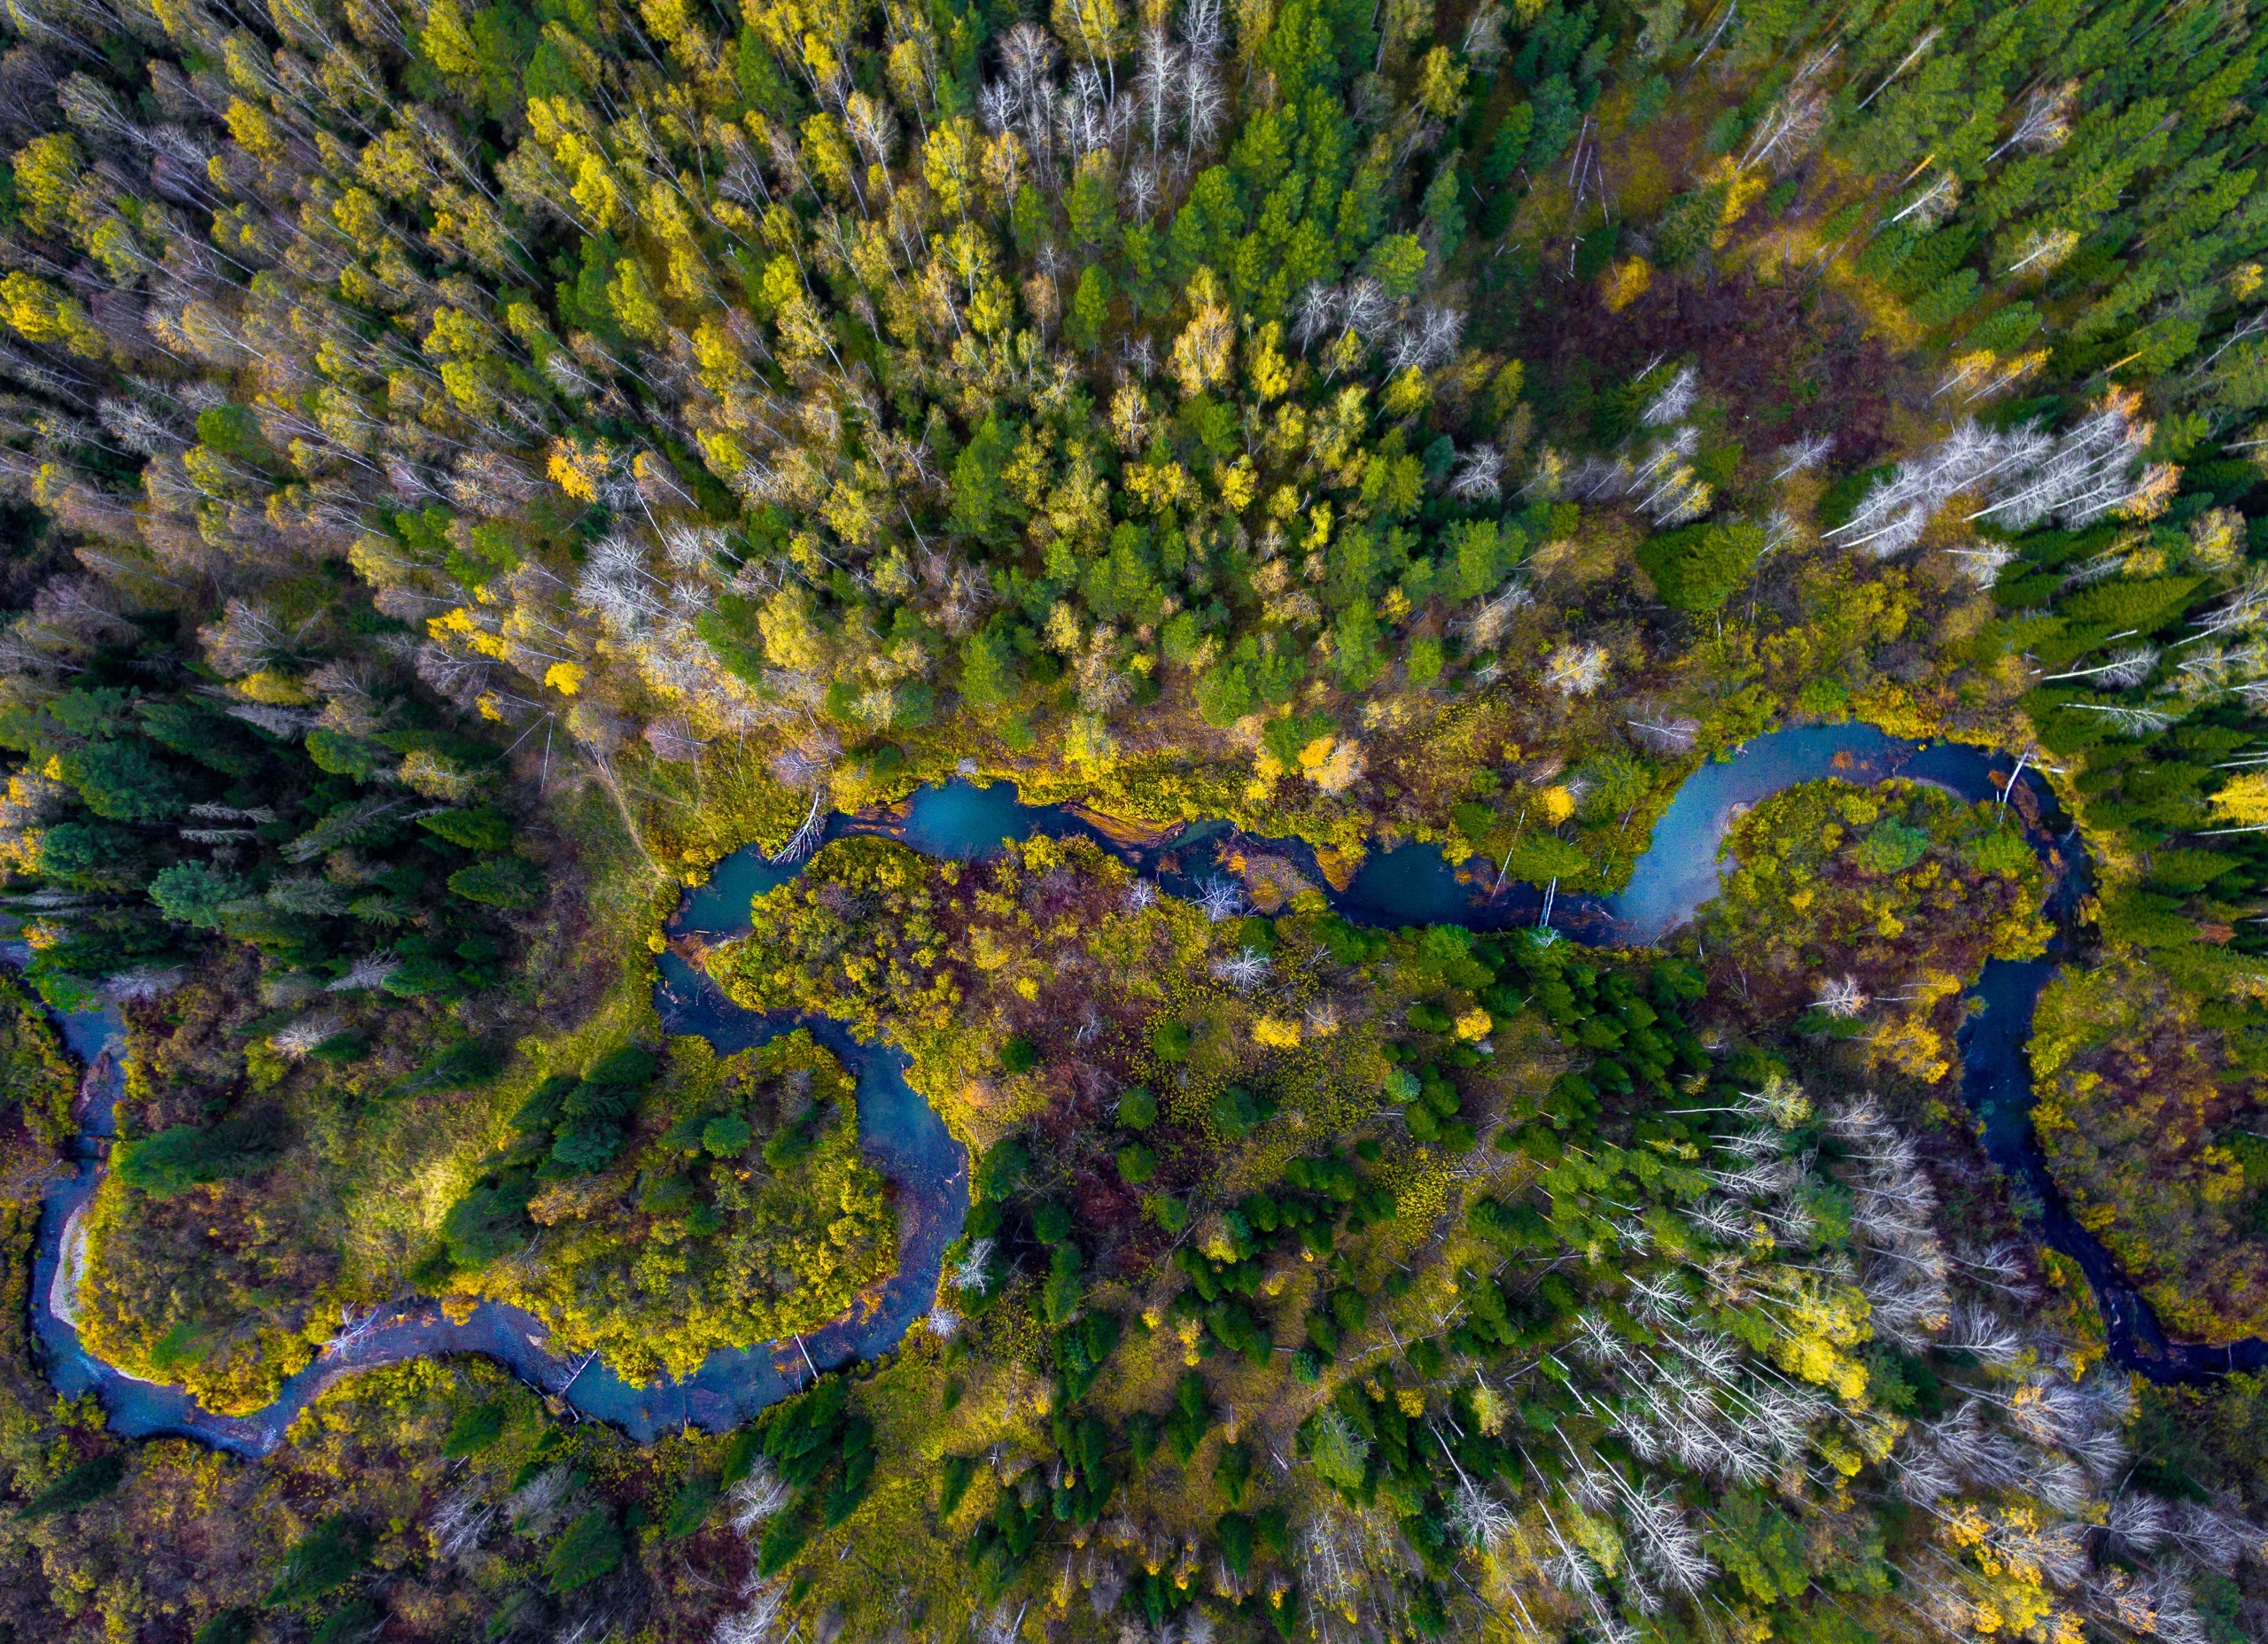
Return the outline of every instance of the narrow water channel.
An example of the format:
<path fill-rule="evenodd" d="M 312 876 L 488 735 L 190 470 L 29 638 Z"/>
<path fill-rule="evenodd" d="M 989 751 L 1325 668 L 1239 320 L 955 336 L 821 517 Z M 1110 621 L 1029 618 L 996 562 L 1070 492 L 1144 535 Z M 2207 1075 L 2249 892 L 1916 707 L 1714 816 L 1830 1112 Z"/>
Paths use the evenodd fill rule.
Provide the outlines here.
<path fill-rule="evenodd" d="M 860 1139 L 875 1167 L 895 1184 L 901 1221 L 900 1267 L 873 1309 L 796 1339 L 713 1353 L 692 1376 L 641 1386 L 551 1354 L 542 1322 L 516 1307 L 484 1303 L 460 1324 L 423 1299 L 396 1308 L 288 1381 L 276 1401 L 248 1418 L 212 1415 L 181 1389 L 136 1380 L 86 1353 L 55 1292 L 67 1227 L 91 1196 L 117 1079 L 102 1052 L 119 1036 L 115 1012 L 63 1019 L 70 1047 L 105 1076 L 90 1079 L 78 1177 L 54 1190 L 44 1204 L 33 1285 L 34 1323 L 59 1392 L 99 1394 L 114 1430 L 128 1437 L 182 1433 L 241 1454 L 265 1453 L 312 1398 L 345 1376 L 387 1363 L 442 1353 L 482 1353 L 577 1409 L 647 1443 L 687 1423 L 720 1431 L 792 1392 L 816 1372 L 889 1351 L 934 1305 L 944 1250 L 958 1237 L 968 1206 L 965 1154 L 904 1076 L 905 1059 L 891 1048 L 861 1043 L 833 1019 L 759 1014 L 734 1004 L 709 978 L 672 951 L 660 956 L 655 1000 L 667 1032 L 697 1034 L 729 1053 L 801 1025 L 841 1057 L 858 1080 Z M 1685 922 L 1717 889 L 1722 839 L 1738 810 L 1798 783 L 1832 776 L 1864 785 L 1900 774 L 1975 800 L 2000 797 L 2012 762 L 1979 748 L 1899 741 L 1868 725 L 1848 725 L 1773 732 L 1696 771 L 1676 793 L 1621 894 L 1556 898 L 1549 911 L 1553 927 L 1588 945 L 1649 945 Z M 1963 1090 L 1993 1161 L 2028 1188 L 2044 1240 L 2077 1260 L 2093 1285 L 2116 1361 L 2160 1381 L 2188 1380 L 2268 1364 L 2268 1342 L 2256 1338 L 2225 1348 L 2172 1343 L 2101 1243 L 2075 1221 L 2049 1177 L 2031 1126 L 2028 1044 L 2033 1006 L 2059 960 L 2037 962 L 1989 961 L 1972 995 L 1984 1005 L 1962 1028 Z M 1191 824 L 1158 846 L 1115 841 L 1069 808 L 1023 806 L 1007 785 L 926 787 L 889 818 L 831 816 L 825 837 L 882 833 L 932 857 L 976 859 L 1031 834 L 1091 837 L 1176 896 L 1200 895 L 1232 835 L 1220 822 Z M 1236 838 L 1243 850 L 1285 857 L 1352 922 L 1392 927 L 1440 923 L 1495 930 L 1539 921 L 1545 904 L 1533 887 L 1494 884 L 1490 871 L 1460 871 L 1433 847 L 1411 842 L 1372 853 L 1343 891 L 1329 889 L 1310 848 L 1299 841 Z M 669 933 L 724 937 L 747 929 L 751 898 L 796 876 L 750 846 L 719 863 L 708 882 L 686 896 Z M 2043 786 L 2026 777 L 2043 827 L 2031 832 L 2066 909 L 2081 891 L 2085 867 Z"/>

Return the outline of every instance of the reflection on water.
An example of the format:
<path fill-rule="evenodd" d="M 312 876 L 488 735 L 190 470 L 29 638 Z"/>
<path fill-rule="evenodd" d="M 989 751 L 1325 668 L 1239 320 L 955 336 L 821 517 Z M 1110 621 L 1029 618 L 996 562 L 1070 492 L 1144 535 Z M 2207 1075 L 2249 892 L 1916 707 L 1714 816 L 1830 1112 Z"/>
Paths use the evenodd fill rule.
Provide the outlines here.
<path fill-rule="evenodd" d="M 56 1386 L 67 1395 L 97 1390 L 121 1434 L 188 1433 L 231 1450 L 271 1448 L 295 1414 L 328 1384 L 355 1370 L 433 1353 L 481 1352 L 571 1406 L 647 1442 L 687 1422 L 719 1431 L 791 1392 L 815 1371 L 888 1351 L 933 1305 L 944 1249 L 958 1236 L 967 1208 L 966 1156 L 907 1081 L 899 1052 L 858 1042 L 832 1019 L 758 1014 L 733 1004 L 706 975 L 671 951 L 658 958 L 656 1005 L 668 1032 L 698 1034 L 728 1054 L 803 1025 L 845 1062 L 858 1080 L 861 1142 L 877 1168 L 897 1186 L 902 1265 L 866 1318 L 839 1321 L 796 1341 L 717 1352 L 687 1379 L 633 1387 L 598 1365 L 571 1365 L 543 1350 L 544 1326 L 520 1310 L 487 1303 L 454 1325 L 431 1302 L 415 1302 L 362 1330 L 286 1384 L 282 1398 L 250 1419 L 213 1416 L 178 1389 L 133 1381 L 88 1356 L 48 1302 L 63 1225 L 92 1192 L 90 1169 L 48 1198 L 35 1265 L 35 1321 Z M 1700 764 L 1674 796 L 1624 891 L 1608 896 L 1558 896 L 1550 909 L 1554 926 L 1593 945 L 1651 943 L 1681 925 L 1717 891 L 1722 840 L 1736 810 L 1796 784 L 1831 775 L 1867 784 L 1897 773 L 1940 785 L 1972 800 L 2000 795 L 2010 762 L 1977 748 L 1900 742 L 1868 725 L 1802 727 L 1756 738 L 1725 759 Z M 2029 1121 L 2028 1041 L 2033 1004 L 2055 964 L 1992 962 L 1973 993 L 1984 1007 L 1963 1027 L 1964 1094 L 1980 1119 L 1987 1152 L 2039 1199 L 2042 1237 L 2078 1260 L 2095 1287 L 2119 1361 L 2163 1380 L 2268 1363 L 2268 1344 L 2255 1340 L 2227 1349 L 2171 1345 L 2099 1241 L 2072 1220 L 2047 1176 Z M 1217 819 L 1192 823 L 1160 845 L 1141 849 L 1111 842 L 1063 807 L 1023 806 L 1010 786 L 951 782 L 918 790 L 898 818 L 829 818 L 826 834 L 887 833 L 931 857 L 979 860 L 1031 834 L 1091 836 L 1176 894 L 1194 895 L 1230 844 L 1290 857 L 1315 883 L 1324 883 L 1310 848 L 1296 841 L 1247 840 Z M 1371 925 L 1457 924 L 1488 930 L 1537 921 L 1545 907 L 1534 887 L 1498 884 L 1495 864 L 1449 865 L 1434 847 L 1409 842 L 1370 856 L 1345 892 L 1326 893 L 1342 917 Z M 750 900 L 796 876 L 750 846 L 719 863 L 708 883 L 687 894 L 672 933 L 727 935 L 747 929 Z M 70 1046 L 90 1064 L 120 1032 L 115 1011 L 62 1020 Z M 89 1109 L 88 1157 L 106 1132 L 114 1068 Z M 2083 879 L 2075 864 L 2063 864 L 2057 899 L 2068 906 Z M 2037 809 L 2053 813 L 2053 799 L 2028 775 Z M 2052 840 L 2034 839 L 2054 866 L 2062 855 Z"/>
<path fill-rule="evenodd" d="M 1627 888 L 1604 900 L 1605 911 L 1641 942 L 1651 942 L 1684 922 L 1716 893 L 1720 878 L 1720 850 L 1738 807 L 1748 807 L 1789 787 L 1831 774 L 1866 785 L 1890 774 L 1897 756 L 1914 751 L 1911 744 L 1895 742 L 1871 725 L 1849 725 L 1798 728 L 1753 741 L 1736 750 L 1732 759 L 1703 764 L 1679 789 L 1655 828 L 1651 848 L 1639 859 Z"/>
<path fill-rule="evenodd" d="M 691 1377 L 633 1386 L 599 1363 L 564 1360 L 548 1352 L 548 1329 L 534 1314 L 495 1302 L 478 1305 L 462 1323 L 450 1322 L 431 1300 L 411 1300 L 340 1338 L 309 1367 L 286 1380 L 277 1400 L 249 1417 L 221 1416 L 203 1409 L 183 1388 L 133 1379 L 86 1353 L 73 1325 L 51 1306 L 65 1227 L 93 1195 L 99 1137 L 111 1134 L 111 1101 L 118 1087 L 114 1062 L 105 1061 L 99 1103 L 89 1101 L 80 1174 L 45 1199 L 34 1271 L 34 1322 L 52 1383 L 66 1397 L 97 1392 L 114 1431 L 129 1438 L 181 1433 L 243 1454 L 273 1449 L 300 1409 L 342 1376 L 384 1364 L 450 1353 L 478 1353 L 501 1362 L 539 1391 L 559 1396 L 580 1414 L 612 1423 L 642 1443 L 688 1423 L 721 1431 L 796 1390 L 816 1372 L 887 1352 L 932 1306 L 944 1250 L 958 1236 L 968 1206 L 965 1152 L 905 1078 L 905 1059 L 890 1049 L 863 1044 L 831 1019 L 759 1015 L 734 1004 L 674 952 L 659 955 L 656 1002 L 666 1031 L 703 1035 L 726 1054 L 805 1026 L 855 1074 L 861 1144 L 871 1163 L 899 1189 L 900 1268 L 858 1310 L 864 1316 L 831 1322 L 797 1340 L 712 1353 Z M 716 881 L 748 888 L 738 899 L 737 923 L 745 927 L 748 899 L 791 876 L 745 851 L 721 866 Z M 74 1050 L 99 1057 L 109 1041 L 123 1042 L 115 1009 L 60 1019 Z M 696 898 L 674 927 L 718 918 L 715 901 L 703 909 Z"/>
<path fill-rule="evenodd" d="M 754 898 L 796 877 L 799 866 L 773 866 L 761 851 L 750 847 L 735 852 L 718 863 L 707 882 L 687 892 L 672 930 L 720 934 L 745 929 L 749 925 L 750 907 Z"/>
<path fill-rule="evenodd" d="M 935 857 L 979 861 L 997 856 L 1006 841 L 1022 839 L 1034 832 L 1037 818 L 1062 816 L 1059 809 L 1027 807 L 1019 803 L 1014 786 L 1004 782 L 981 787 L 959 780 L 919 790 L 911 802 L 907 819 L 897 836 L 910 848 Z"/>

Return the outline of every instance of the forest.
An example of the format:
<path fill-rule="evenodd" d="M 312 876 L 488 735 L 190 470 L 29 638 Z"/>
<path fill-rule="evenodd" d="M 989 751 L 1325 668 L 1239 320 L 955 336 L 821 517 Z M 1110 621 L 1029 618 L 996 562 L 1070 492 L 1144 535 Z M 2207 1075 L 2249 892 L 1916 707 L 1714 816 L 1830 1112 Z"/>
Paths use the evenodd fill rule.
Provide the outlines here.
<path fill-rule="evenodd" d="M 2268 10 L 2250 0 L 4 0 L 0 56 L 0 1644 L 2141 1644 L 2268 1640 Z M 1628 911 L 1682 872 L 1658 930 Z"/>

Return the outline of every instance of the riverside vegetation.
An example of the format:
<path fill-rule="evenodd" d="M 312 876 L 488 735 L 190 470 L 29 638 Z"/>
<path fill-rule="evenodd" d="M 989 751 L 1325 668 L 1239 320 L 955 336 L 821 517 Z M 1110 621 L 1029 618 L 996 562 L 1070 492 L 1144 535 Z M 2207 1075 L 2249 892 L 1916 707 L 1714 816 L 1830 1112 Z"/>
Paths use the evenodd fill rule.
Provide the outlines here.
<path fill-rule="evenodd" d="M 0 1206 L 10 1304 L 0 1363 L 0 1632 L 15 1640 L 1075 1640 L 1578 1639 L 1588 1644 L 1852 1644 L 1869 1637 L 2219 1643 L 2268 1633 L 2268 1424 L 2254 1378 L 2157 1387 L 2109 1366 L 2088 1287 L 1983 1155 L 1957 1093 L 1963 993 L 1985 962 L 2065 948 L 2031 1050 L 2047 1167 L 2179 1337 L 2230 1342 L 2268 1323 L 2268 74 L 2250 5 L 2045 0 L 2026 6 L 1346 0 L 747 1 L 10 0 L 0 19 L 1 867 L 29 957 L 0 1014 Z M 470 1359 L 346 1377 L 258 1459 L 112 1433 L 96 1400 L 57 1399 L 27 1330 L 42 1192 L 70 1166 L 75 1077 L 41 1007 L 123 1011 L 123 1088 L 70 1306 L 89 1352 L 236 1414 L 411 1296 L 525 1307 L 559 1350 L 644 1380 L 869 1306 L 908 1212 L 860 1153 L 851 1079 L 808 1030 L 733 1054 L 664 1030 L 652 995 L 666 917 L 720 859 L 960 773 L 1152 829 L 1227 819 L 1219 874 L 1176 899 L 1091 842 L 1034 839 L 971 864 L 842 837 L 695 957 L 742 1005 L 829 1017 L 894 1048 L 967 1153 L 971 1206 L 932 1312 L 882 1360 L 816 1377 L 750 1424 L 638 1446 Z M 1657 950 L 1582 950 L 1550 929 L 1355 928 L 1320 896 L 1384 846 L 1422 841 L 1490 889 L 1613 890 L 1696 766 L 1775 724 L 1848 720 L 1997 747 L 2050 783 L 2094 869 L 2084 897 L 2053 899 L 2030 789 L 1975 806 L 1913 784 L 1807 783 L 1737 819 L 1721 896 Z"/>

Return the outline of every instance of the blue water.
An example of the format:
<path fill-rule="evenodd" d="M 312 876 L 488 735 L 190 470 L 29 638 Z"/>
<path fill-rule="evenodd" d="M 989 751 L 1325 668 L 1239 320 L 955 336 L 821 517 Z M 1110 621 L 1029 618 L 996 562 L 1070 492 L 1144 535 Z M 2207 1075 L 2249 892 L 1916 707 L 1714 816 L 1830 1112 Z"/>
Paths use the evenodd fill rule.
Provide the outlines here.
<path fill-rule="evenodd" d="M 1461 923 L 1473 907 L 1474 885 L 1458 882 L 1456 870 L 1434 846 L 1413 841 L 1367 855 L 1344 893 L 1344 903 L 1369 923 L 1401 926 Z"/>
<path fill-rule="evenodd" d="M 910 803 L 907 820 L 896 835 L 906 845 L 930 857 L 967 860 L 986 859 L 999 854 L 1005 841 L 1022 839 L 1034 832 L 1037 818 L 1062 814 L 1054 808 L 1029 807 L 1021 804 L 1013 786 L 1003 782 L 983 787 L 959 781 L 920 788 Z"/>
<path fill-rule="evenodd" d="M 1870 725 L 1807 726 L 1755 740 L 1736 750 L 1731 759 L 1704 764 L 1680 787 L 1654 828 L 1653 847 L 1642 857 L 1627 889 L 1605 900 L 1605 911 L 1641 942 L 1653 942 L 1716 895 L 1721 873 L 1720 848 L 1739 807 L 1748 807 L 1790 786 L 1831 774 L 1866 785 L 1889 773 L 1899 754 L 1913 752 L 1912 745 L 1895 741 Z"/>
<path fill-rule="evenodd" d="M 886 815 L 878 821 L 835 814 L 828 817 L 821 837 L 827 841 L 851 832 L 886 834 L 924 854 L 941 858 L 975 860 L 997 856 L 1006 841 L 1025 838 L 1036 831 L 1067 831 L 1060 810 L 1021 805 L 1013 787 L 1004 783 L 983 787 L 959 780 L 920 788 L 908 801 L 902 818 Z M 718 861 L 706 882 L 687 892 L 672 927 L 672 933 L 725 937 L 745 932 L 750 927 L 750 906 L 753 899 L 797 877 L 802 864 L 776 865 L 758 848 L 750 845 Z"/>
<path fill-rule="evenodd" d="M 726 935 L 749 927 L 750 903 L 757 897 L 796 877 L 799 866 L 774 866 L 758 851 L 751 849 L 736 851 L 718 863 L 707 881 L 687 893 L 673 927 L 679 931 Z"/>
<path fill-rule="evenodd" d="M 703 1035 L 726 1054 L 752 1047 L 797 1027 L 807 1028 L 855 1074 L 861 1148 L 895 1188 L 899 1218 L 899 1269 L 853 1311 L 799 1339 L 712 1353 L 692 1377 L 637 1387 L 595 1361 L 579 1368 L 548 1352 L 548 1328 L 534 1315 L 500 1303 L 481 1304 L 462 1324 L 449 1322 L 434 1302 L 417 1299 L 286 1381 L 277 1400 L 251 1417 L 228 1417 L 205 1410 L 183 1389 L 131 1379 L 83 1351 L 75 1329 L 50 1305 L 65 1224 L 93 1194 L 97 1174 L 86 1168 L 45 1200 L 34 1273 L 34 1322 L 54 1385 L 67 1397 L 97 1392 L 114 1431 L 129 1438 L 183 1433 L 244 1454 L 271 1450 L 300 1409 L 344 1375 L 407 1359 L 456 1352 L 478 1353 L 501 1362 L 540 1392 L 563 1397 L 580 1414 L 615 1423 L 641 1442 L 651 1442 L 688 1423 L 720 1432 L 794 1391 L 814 1373 L 883 1353 L 932 1307 L 944 1251 L 959 1235 L 968 1206 L 965 1152 L 905 1078 L 905 1058 L 892 1050 L 860 1043 L 833 1020 L 761 1014 L 738 1007 L 674 952 L 658 956 L 656 1001 L 665 1031 Z M 83 1043 L 115 1012 L 62 1020 Z M 113 1074 L 100 1100 L 102 1136 L 110 1135 L 109 1108 L 118 1083 Z M 90 1128 L 84 1158 L 98 1159 Z"/>
<path fill-rule="evenodd" d="M 115 1004 L 106 1004 L 98 1010 L 50 1014 L 66 1047 L 83 1067 L 92 1069 L 107 1052 L 113 1059 L 122 1054 L 125 1047 L 125 1025 L 120 1012 Z M 99 1089 L 92 1089 L 88 1118 L 99 1122 L 82 1127 L 94 1136 L 106 1136 L 112 1134 L 110 1105 Z M 0 962 L 21 969 L 28 964 L 32 953 L 27 942 L 21 940 L 0 940 Z M 107 1082 L 97 1079 L 97 1087 Z"/>
<path fill-rule="evenodd" d="M 712 981 L 674 951 L 659 956 L 655 1002 L 667 1032 L 699 1034 L 728 1053 L 807 1026 L 857 1076 L 861 1144 L 893 1186 L 901 1220 L 901 1268 L 865 1307 L 799 1340 L 714 1353 L 690 1378 L 634 1387 L 594 1363 L 580 1369 L 546 1351 L 544 1326 L 520 1310 L 486 1303 L 462 1325 L 449 1323 L 432 1303 L 417 1301 L 290 1380 L 278 1401 L 249 1419 L 213 1416 L 178 1389 L 133 1381 L 89 1357 L 48 1302 L 64 1221 L 92 1192 L 91 1170 L 48 1198 L 35 1273 L 35 1321 L 59 1392 L 99 1392 L 115 1430 L 129 1437 L 182 1432 L 247 1454 L 271 1448 L 299 1408 L 340 1376 L 383 1363 L 448 1351 L 484 1353 L 584 1415 L 613 1423 L 643 1443 L 689 1423 L 720 1431 L 796 1388 L 815 1371 L 886 1352 L 932 1307 L 944 1251 L 958 1236 L 968 1206 L 965 1154 L 905 1079 L 902 1055 L 858 1041 L 835 1020 L 751 1012 L 731 1003 Z M 1900 742 L 1869 726 L 1849 725 L 1772 733 L 1696 770 L 1676 793 L 1620 894 L 1557 898 L 1550 910 L 1554 926 L 1592 945 L 1649 945 L 1682 924 L 1718 890 L 1722 840 L 1737 810 L 1795 784 L 1831 775 L 1866 784 L 1899 773 L 1977 798 L 2000 795 L 2010 762 L 1982 748 Z M 2040 1199 L 2042 1237 L 2078 1260 L 2095 1286 L 2119 1361 L 2167 1381 L 2268 1362 L 2268 1343 L 2208 1349 L 2170 1343 L 2105 1249 L 2070 1216 L 2047 1173 L 2030 1125 L 2031 1082 L 2025 1051 L 2033 1004 L 2055 965 L 1990 963 L 1973 994 L 1984 1007 L 1963 1027 L 1964 1094 L 1981 1121 L 1987 1152 Z M 1299 841 L 1244 839 L 1224 822 L 1202 821 L 1148 849 L 1110 840 L 1068 809 L 1022 805 L 1012 787 L 954 782 L 920 789 L 899 813 L 828 819 L 825 834 L 883 834 L 934 857 L 976 860 L 1031 834 L 1091 837 L 1177 895 L 1194 895 L 1230 845 L 1289 856 L 1324 883 L 1311 849 Z M 1488 930 L 1538 921 L 1546 910 L 1534 887 L 1497 884 L 1493 863 L 1449 864 L 1431 846 L 1407 844 L 1372 854 L 1331 904 L 1348 919 L 1380 926 L 1456 924 Z M 669 927 L 672 935 L 727 936 L 748 930 L 750 900 L 796 876 L 750 846 L 719 863 L 708 883 L 687 893 Z M 119 1031 L 114 1013 L 63 1021 L 72 1048 L 90 1061 Z M 2084 878 L 2050 835 L 2032 841 L 2059 873 L 2059 900 L 2069 904 Z M 82 1154 L 94 1158 L 108 1128 L 109 1097 L 89 1103 Z M 2052 795 L 2028 776 L 2036 810 L 2052 814 Z"/>

